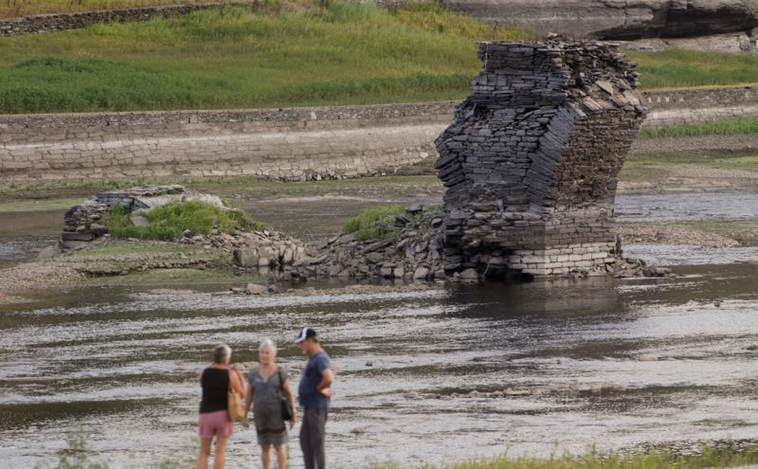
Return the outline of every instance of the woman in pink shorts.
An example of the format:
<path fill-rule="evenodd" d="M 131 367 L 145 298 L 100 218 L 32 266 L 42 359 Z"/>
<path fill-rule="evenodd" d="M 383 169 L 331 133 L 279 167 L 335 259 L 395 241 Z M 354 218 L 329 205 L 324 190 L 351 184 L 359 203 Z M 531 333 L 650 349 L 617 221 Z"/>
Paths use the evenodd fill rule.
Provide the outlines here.
<path fill-rule="evenodd" d="M 226 345 L 219 345 L 213 351 L 213 364 L 205 369 L 201 375 L 202 397 L 199 414 L 199 435 L 201 442 L 197 463 L 197 469 L 207 469 L 213 438 L 216 437 L 216 451 L 214 469 L 223 469 L 225 465 L 225 453 L 228 441 L 233 431 L 233 425 L 228 412 L 228 391 L 230 387 L 243 399 L 245 392 L 242 376 L 239 372 L 228 367 L 231 357 L 231 349 Z"/>

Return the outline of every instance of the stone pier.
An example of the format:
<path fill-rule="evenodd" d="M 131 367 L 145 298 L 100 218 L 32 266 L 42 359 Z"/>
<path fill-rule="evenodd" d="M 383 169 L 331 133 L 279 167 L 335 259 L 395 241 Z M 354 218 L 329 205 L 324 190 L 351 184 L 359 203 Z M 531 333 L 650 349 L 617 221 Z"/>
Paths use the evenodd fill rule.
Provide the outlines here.
<path fill-rule="evenodd" d="M 610 272 L 620 255 L 614 230 L 614 203 L 619 173 L 625 157 L 648 111 L 637 91 L 637 76 L 632 65 L 611 45 L 595 42 L 534 44 L 489 42 L 480 44 L 479 55 L 485 67 L 472 84 L 470 96 L 456 108 L 454 123 L 435 141 L 439 155 L 436 167 L 446 187 L 444 202 L 444 255 L 446 272 L 474 268 L 481 274 L 492 277 L 513 273 L 534 276 L 583 274 L 588 275 Z"/>

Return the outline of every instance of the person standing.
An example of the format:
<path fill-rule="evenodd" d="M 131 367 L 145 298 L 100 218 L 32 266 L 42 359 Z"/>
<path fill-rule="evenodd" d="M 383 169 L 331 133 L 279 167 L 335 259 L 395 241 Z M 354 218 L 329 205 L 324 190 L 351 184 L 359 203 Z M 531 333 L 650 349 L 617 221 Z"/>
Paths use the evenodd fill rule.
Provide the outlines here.
<path fill-rule="evenodd" d="M 271 447 L 275 448 L 279 469 L 286 469 L 287 465 L 286 456 L 286 444 L 288 440 L 286 425 L 282 416 L 282 400 L 286 398 L 293 411 L 290 421 L 290 428 L 294 427 L 296 420 L 294 409 L 294 397 L 291 391 L 290 382 L 285 371 L 277 365 L 276 358 L 277 348 L 271 340 L 267 339 L 261 342 L 259 349 L 259 366 L 249 373 L 247 393 L 245 401 L 245 414 L 247 415 L 252 405 L 258 444 L 261 446 L 262 462 L 263 469 L 271 469 Z"/>
<path fill-rule="evenodd" d="M 223 469 L 225 465 L 225 453 L 229 438 L 233 432 L 233 425 L 228 410 L 228 394 L 230 390 L 238 394 L 242 398 L 245 393 L 242 376 L 238 371 L 229 369 L 232 351 L 229 346 L 223 344 L 216 347 L 213 352 L 213 363 L 202 371 L 201 377 L 202 397 L 199 412 L 199 435 L 201 442 L 197 463 L 197 469 L 207 469 L 214 436 L 216 440 L 216 451 L 213 469 Z"/>
<path fill-rule="evenodd" d="M 299 346 L 309 357 L 303 372 L 298 391 L 300 405 L 303 407 L 303 414 L 300 435 L 300 445 L 303 453 L 305 464 L 305 469 L 325 469 L 325 428 L 330 399 L 333 394 L 331 388 L 334 378 L 330 365 L 329 357 L 323 349 L 317 338 L 316 331 L 308 327 L 304 327 L 296 339 Z"/>

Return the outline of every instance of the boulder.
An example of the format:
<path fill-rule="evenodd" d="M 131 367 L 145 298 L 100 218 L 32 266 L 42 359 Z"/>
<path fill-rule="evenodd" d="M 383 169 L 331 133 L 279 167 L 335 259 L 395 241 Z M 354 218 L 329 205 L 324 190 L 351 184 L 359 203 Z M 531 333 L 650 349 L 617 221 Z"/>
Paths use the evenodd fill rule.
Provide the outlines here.
<path fill-rule="evenodd" d="M 428 267 L 422 266 L 418 266 L 414 272 L 413 277 L 414 280 L 422 280 L 426 279 L 429 274 L 430 271 Z"/>
<path fill-rule="evenodd" d="M 260 295 L 265 294 L 270 292 L 267 286 L 265 286 L 253 283 L 249 283 L 246 285 L 245 292 L 249 295 Z"/>
<path fill-rule="evenodd" d="M 245 249 L 235 249 L 233 252 L 233 260 L 234 264 L 240 267 L 245 268 L 256 268 L 260 266 L 260 258 L 258 254 L 257 250 Z M 267 263 L 263 265 L 269 265 Z"/>
<path fill-rule="evenodd" d="M 475 269 L 471 268 L 468 268 L 459 273 L 459 277 L 464 280 L 479 280 L 480 278 L 478 273 Z"/>

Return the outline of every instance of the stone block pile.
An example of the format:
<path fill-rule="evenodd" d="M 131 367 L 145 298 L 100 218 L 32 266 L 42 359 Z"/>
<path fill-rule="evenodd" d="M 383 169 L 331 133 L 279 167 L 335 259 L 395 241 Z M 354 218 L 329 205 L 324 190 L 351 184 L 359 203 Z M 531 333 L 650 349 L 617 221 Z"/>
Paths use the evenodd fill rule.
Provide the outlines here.
<path fill-rule="evenodd" d="M 294 279 L 321 278 L 367 279 L 376 278 L 403 280 L 430 280 L 447 278 L 443 263 L 442 214 L 441 210 L 423 211 L 421 206 L 413 205 L 406 208 L 406 215 L 397 218 L 395 225 L 404 227 L 400 234 L 384 239 L 358 240 L 353 233 L 347 234 L 339 234 L 321 243 L 312 255 L 304 258 L 285 271 L 286 276 Z"/>
<path fill-rule="evenodd" d="M 195 200 L 210 203 L 220 208 L 227 209 L 220 197 L 189 190 L 180 185 L 134 187 L 129 189 L 99 193 L 87 201 L 70 209 L 64 216 L 64 231 L 61 237 L 61 242 L 71 244 L 91 242 L 109 233 L 103 219 L 117 206 L 125 207 L 129 211 L 132 222 L 137 225 L 150 223 L 145 216 L 152 209 L 173 202 L 185 202 Z M 205 248 L 228 253 L 235 265 L 243 269 L 276 268 L 298 262 L 306 256 L 307 247 L 303 242 L 273 230 L 258 230 L 227 233 L 215 229 L 208 235 L 185 232 L 179 243 L 201 246 Z"/>
<path fill-rule="evenodd" d="M 60 240 L 64 242 L 87 242 L 92 241 L 108 233 L 108 229 L 104 225 L 104 217 L 117 206 L 122 206 L 134 214 L 132 219 L 137 223 L 144 222 L 140 215 L 156 207 L 172 202 L 183 202 L 191 200 L 198 200 L 210 203 L 220 207 L 225 206 L 219 197 L 188 190 L 180 185 L 161 185 L 159 186 L 149 186 L 135 187 L 123 190 L 108 191 L 97 194 L 90 199 L 68 210 L 64 216 L 64 229 Z"/>
<path fill-rule="evenodd" d="M 449 272 L 472 268 L 484 275 L 496 277 L 510 272 L 532 276 L 602 274 L 614 271 L 616 262 L 621 256 L 613 226 L 615 192 L 624 158 L 648 111 L 636 90 L 638 74 L 613 45 L 595 42 L 531 44 L 487 42 L 480 44 L 479 57 L 484 63 L 484 70 L 472 83 L 470 96 L 456 108 L 454 123 L 435 141 L 440 157 L 435 165 L 447 189 L 444 199 L 445 270 Z"/>

